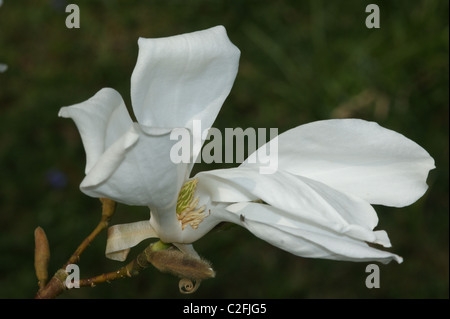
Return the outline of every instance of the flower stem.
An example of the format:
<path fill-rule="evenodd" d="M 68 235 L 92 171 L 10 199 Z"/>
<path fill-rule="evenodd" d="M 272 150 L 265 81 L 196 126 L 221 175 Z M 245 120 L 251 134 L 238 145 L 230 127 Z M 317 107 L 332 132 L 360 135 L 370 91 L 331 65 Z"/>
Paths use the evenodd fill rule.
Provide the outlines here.
<path fill-rule="evenodd" d="M 130 277 L 134 277 L 140 273 L 140 271 L 148 267 L 151 263 L 151 254 L 160 251 L 165 250 L 173 246 L 166 244 L 160 241 L 151 244 L 132 261 L 125 266 L 115 271 L 103 274 L 86 279 L 81 279 L 79 282 L 79 287 L 93 287 L 99 283 L 110 282 L 114 280 Z M 65 282 L 67 275 L 64 269 L 59 269 L 44 289 L 39 290 L 35 298 L 38 299 L 51 299 L 56 297 L 62 293 L 67 289 Z"/>
<path fill-rule="evenodd" d="M 115 211 L 116 206 L 116 202 L 112 200 L 105 198 L 99 198 L 102 203 L 102 216 L 100 221 L 96 227 L 89 236 L 87 236 L 72 255 L 67 262 L 63 267 L 64 270 L 69 264 L 73 264 L 79 262 L 80 256 L 100 232 L 107 228 L 110 220 Z"/>
<path fill-rule="evenodd" d="M 102 203 L 102 213 L 101 220 L 93 231 L 83 241 L 78 247 L 63 267 L 57 271 L 50 281 L 43 287 L 40 288 L 35 297 L 37 299 L 49 299 L 54 298 L 63 293 L 66 288 L 65 284 L 65 280 L 68 275 L 65 270 L 67 265 L 77 263 L 79 260 L 81 255 L 84 251 L 101 231 L 107 228 L 110 220 L 114 212 L 116 207 L 116 203 L 112 200 L 104 198 L 99 199 Z"/>
<path fill-rule="evenodd" d="M 125 266 L 116 271 L 99 275 L 91 278 L 79 280 L 80 287 L 93 286 L 100 283 L 107 282 L 128 277 L 133 277 L 139 274 L 141 270 L 147 268 L 150 264 L 150 259 L 149 257 L 152 253 L 170 248 L 172 246 L 159 241 L 151 244 L 133 260 Z"/>

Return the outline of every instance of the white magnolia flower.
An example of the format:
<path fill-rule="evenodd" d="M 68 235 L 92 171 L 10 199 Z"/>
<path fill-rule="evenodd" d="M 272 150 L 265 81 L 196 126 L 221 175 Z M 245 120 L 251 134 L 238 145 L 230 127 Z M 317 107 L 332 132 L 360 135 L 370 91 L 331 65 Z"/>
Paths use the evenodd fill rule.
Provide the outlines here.
<path fill-rule="evenodd" d="M 125 260 L 130 248 L 147 238 L 158 238 L 167 243 L 172 243 L 185 252 L 196 255 L 191 244 L 203 236 L 219 223 L 224 221 L 241 225 L 257 236 L 278 247 L 299 256 L 306 257 L 356 261 L 403 261 L 397 255 L 371 247 L 367 243 L 380 244 L 385 247 L 391 247 L 386 231 L 373 231 L 379 221 L 371 203 L 399 207 L 411 204 L 423 195 L 427 188 L 426 181 L 429 170 L 434 167 L 434 161 L 424 149 L 402 135 L 381 127 L 375 123 L 354 119 L 319 121 L 297 127 L 286 132 L 262 147 L 263 152 L 272 143 L 278 142 L 278 171 L 270 175 L 260 175 L 256 152 L 237 168 L 201 172 L 189 180 L 192 164 L 174 164 L 170 158 L 170 150 L 177 141 L 170 140 L 170 132 L 178 128 L 192 129 L 193 120 L 201 120 L 202 127 L 210 128 L 231 88 L 237 73 L 240 52 L 229 40 L 223 27 L 219 26 L 207 30 L 160 39 L 139 39 L 139 56 L 131 78 L 131 100 L 137 123 L 132 122 L 120 94 L 112 89 L 103 89 L 87 101 L 61 109 L 60 116 L 73 118 L 79 130 L 87 155 L 86 176 L 79 187 L 86 194 L 93 197 L 106 197 L 125 204 L 149 206 L 150 220 L 112 226 L 109 230 L 106 254 L 110 259 Z M 198 154 L 193 153 L 191 163 L 195 162 Z"/>

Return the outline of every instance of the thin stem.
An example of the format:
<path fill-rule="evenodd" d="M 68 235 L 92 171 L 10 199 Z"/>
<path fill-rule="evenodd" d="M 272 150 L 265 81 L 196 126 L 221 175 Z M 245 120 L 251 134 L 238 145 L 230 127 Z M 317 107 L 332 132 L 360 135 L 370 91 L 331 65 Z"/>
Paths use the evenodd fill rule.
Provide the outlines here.
<path fill-rule="evenodd" d="M 96 237 L 99 233 L 108 227 L 110 219 L 114 213 L 116 207 L 116 203 L 109 199 L 103 198 L 99 198 L 102 203 L 102 216 L 100 221 L 96 227 L 89 236 L 87 236 L 72 255 L 67 262 L 63 267 L 64 270 L 69 264 L 73 264 L 79 262 L 80 256 Z"/>
<path fill-rule="evenodd" d="M 102 203 L 102 214 L 101 219 L 96 228 L 92 231 L 90 235 L 85 238 L 62 268 L 58 270 L 52 278 L 45 287 L 40 287 L 40 288 L 35 297 L 37 299 L 49 299 L 57 297 L 60 294 L 66 289 L 65 280 L 68 275 L 65 270 L 67 265 L 76 263 L 80 260 L 80 256 L 100 232 L 108 227 L 110 219 L 114 213 L 116 207 L 116 203 L 112 200 L 104 198 L 99 198 Z"/>
<path fill-rule="evenodd" d="M 150 254 L 154 252 L 164 250 L 169 248 L 172 246 L 159 241 L 151 244 L 132 261 L 125 266 L 116 271 L 103 274 L 90 278 L 80 280 L 79 284 L 81 288 L 82 287 L 90 286 L 92 287 L 100 283 L 108 282 L 119 279 L 136 276 L 140 273 L 140 271 L 146 268 L 150 265 Z"/>
<path fill-rule="evenodd" d="M 150 259 L 151 261 L 150 255 L 155 252 L 168 249 L 172 246 L 159 241 L 151 244 L 132 261 L 125 266 L 113 272 L 103 274 L 86 279 L 82 279 L 78 282 L 80 287 L 92 287 L 100 283 L 109 282 L 119 279 L 136 276 L 140 273 L 140 271 L 146 268 L 151 264 Z M 44 289 L 39 290 L 35 298 L 38 299 L 49 299 L 57 297 L 67 289 L 65 282 L 68 274 L 62 269 L 60 268 Z"/>

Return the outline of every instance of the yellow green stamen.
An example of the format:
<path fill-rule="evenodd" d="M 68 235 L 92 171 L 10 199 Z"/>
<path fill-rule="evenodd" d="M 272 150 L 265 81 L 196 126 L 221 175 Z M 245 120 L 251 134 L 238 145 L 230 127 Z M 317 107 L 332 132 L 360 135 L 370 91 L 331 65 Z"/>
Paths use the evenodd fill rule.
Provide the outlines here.
<path fill-rule="evenodd" d="M 201 207 L 197 208 L 199 201 L 199 197 L 194 197 L 196 186 L 198 181 L 196 178 L 185 183 L 181 189 L 178 197 L 176 209 L 177 218 L 181 223 L 182 230 L 184 230 L 187 225 L 190 225 L 193 229 L 197 229 L 199 225 L 209 214 L 205 213 L 206 206 L 202 205 Z"/>

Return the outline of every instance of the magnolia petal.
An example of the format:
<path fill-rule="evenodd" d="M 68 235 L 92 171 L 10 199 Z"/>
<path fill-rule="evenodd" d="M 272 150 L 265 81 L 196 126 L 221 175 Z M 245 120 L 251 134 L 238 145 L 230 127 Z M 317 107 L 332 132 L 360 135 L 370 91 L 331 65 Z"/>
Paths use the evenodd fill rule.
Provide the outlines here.
<path fill-rule="evenodd" d="M 230 168 L 232 169 L 206 171 L 200 172 L 194 177 L 198 179 L 197 192 L 204 195 L 200 197 L 207 197 L 214 202 L 244 202 L 258 200 L 258 196 L 252 193 L 251 190 L 255 184 L 250 177 L 244 178 L 240 181 L 246 185 L 242 186 L 231 180 L 233 178 L 238 179 L 241 177 L 236 169 Z"/>
<path fill-rule="evenodd" d="M 131 97 L 134 112 L 139 123 L 148 126 L 154 126 L 171 128 L 182 127 L 192 130 L 193 120 L 201 120 L 202 130 L 210 128 L 231 89 L 237 73 L 240 53 L 239 49 L 231 43 L 223 26 L 218 26 L 206 30 L 163 38 L 149 39 L 140 38 L 138 42 L 139 52 L 136 65 L 131 78 Z"/>
<path fill-rule="evenodd" d="M 73 119 L 80 133 L 86 154 L 86 164 L 85 173 L 88 173 L 99 159 L 105 150 L 111 145 L 130 128 L 132 122 L 122 98 L 118 92 L 110 88 L 104 88 L 98 92 L 88 100 L 81 103 L 66 107 L 62 107 L 59 112 L 59 117 L 69 118 Z"/>
<path fill-rule="evenodd" d="M 270 175 L 262 174 L 256 169 L 244 167 L 210 171 L 197 174 L 199 191 L 205 192 L 215 202 L 240 202 L 247 198 L 251 200 L 260 199 L 269 204 L 291 214 L 293 217 L 308 221 L 314 220 L 316 224 L 335 225 L 334 227 L 346 227 L 350 225 L 358 225 L 364 228 L 371 230 L 378 224 L 377 214 L 369 203 L 354 196 L 340 192 L 322 183 L 303 177 L 294 175 L 287 172 L 278 171 Z M 208 188 L 202 188 L 204 183 Z M 388 241 L 384 244 L 389 245 Z"/>
<path fill-rule="evenodd" d="M 401 207 L 413 203 L 424 194 L 427 189 L 426 179 L 429 171 L 434 168 L 434 161 L 426 151 L 417 144 L 400 134 L 382 127 L 376 123 L 355 119 L 341 119 L 314 122 L 294 128 L 278 136 L 278 168 L 302 176 L 322 182 L 341 191 L 355 195 L 373 204 Z M 242 167 L 259 167 L 256 151 L 242 165 Z M 267 144 L 262 147 L 261 152 L 266 150 Z"/>
<path fill-rule="evenodd" d="M 345 233 L 341 233 L 309 223 L 300 223 L 283 217 L 283 212 L 276 208 L 264 204 L 248 203 L 231 204 L 227 209 L 229 212 L 229 216 L 224 216 L 225 219 L 245 227 L 256 236 L 279 248 L 301 257 L 365 262 L 370 261 L 378 261 L 383 263 L 387 263 L 394 260 L 401 264 L 402 258 L 394 254 L 376 249 L 371 247 L 362 239 L 357 239 L 350 237 Z M 386 233 L 373 232 L 373 242 L 376 242 L 378 237 L 384 237 Z"/>
<path fill-rule="evenodd" d="M 113 260 L 124 261 L 129 253 L 131 247 L 135 246 L 145 239 L 158 237 L 156 233 L 149 223 L 149 220 L 131 223 L 115 225 L 108 229 L 108 235 L 106 249 L 105 253 L 108 258 Z"/>
<path fill-rule="evenodd" d="M 88 191 L 97 187 L 108 179 L 124 161 L 127 150 L 131 147 L 135 145 L 139 138 L 139 135 L 133 125 L 127 133 L 126 133 L 108 148 L 98 159 L 93 167 L 89 171 L 80 186 L 82 190 Z M 108 197 L 105 193 L 103 197 Z"/>
<path fill-rule="evenodd" d="M 187 164 L 182 163 L 178 164 L 172 162 L 170 158 L 170 150 L 174 142 L 170 140 L 170 131 L 166 130 L 147 128 L 135 124 L 128 134 L 134 138 L 134 144 L 120 143 L 121 139 L 109 148 L 81 184 L 81 190 L 88 195 L 94 197 L 106 197 L 125 204 L 163 208 L 172 207 L 176 204 L 178 193 L 186 177 L 187 171 Z M 125 135 L 122 139 L 129 140 Z"/>
<path fill-rule="evenodd" d="M 176 213 L 176 202 L 164 208 L 160 207 L 151 207 L 151 215 L 150 222 L 152 226 L 159 235 L 159 237 L 163 242 L 168 243 L 185 243 L 182 239 L 182 230 L 181 223 L 178 221 Z"/>

